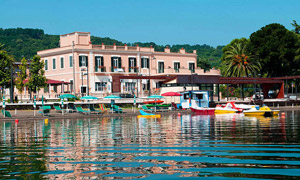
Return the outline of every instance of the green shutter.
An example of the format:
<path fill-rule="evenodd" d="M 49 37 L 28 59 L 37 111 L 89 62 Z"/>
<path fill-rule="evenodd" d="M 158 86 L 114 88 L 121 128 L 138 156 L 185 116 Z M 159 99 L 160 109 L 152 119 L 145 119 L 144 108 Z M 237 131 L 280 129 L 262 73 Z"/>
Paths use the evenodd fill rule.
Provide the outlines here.
<path fill-rule="evenodd" d="M 136 58 L 134 58 L 134 68 L 135 66 L 134 72 L 138 72 L 137 71 L 136 65 L 137 66 Z"/>
<path fill-rule="evenodd" d="M 149 58 L 147 58 L 147 68 L 149 68 Z"/>
<path fill-rule="evenodd" d="M 88 67 L 88 56 L 86 56 L 86 67 Z"/>
<path fill-rule="evenodd" d="M 128 72 L 130 72 L 131 68 L 130 63 L 131 58 L 128 58 L 128 70 L 129 68 Z"/>
<path fill-rule="evenodd" d="M 114 66 L 113 61 L 113 57 L 111 57 L 111 72 L 114 72 Z"/>
<path fill-rule="evenodd" d="M 118 57 L 118 68 L 122 68 L 122 66 L 121 57 Z"/>
<path fill-rule="evenodd" d="M 82 67 L 82 56 L 79 56 L 79 67 Z"/>
<path fill-rule="evenodd" d="M 101 57 L 97 56 L 95 56 L 95 70 L 97 73 L 98 69 L 98 65 L 99 67 L 97 59 Z"/>

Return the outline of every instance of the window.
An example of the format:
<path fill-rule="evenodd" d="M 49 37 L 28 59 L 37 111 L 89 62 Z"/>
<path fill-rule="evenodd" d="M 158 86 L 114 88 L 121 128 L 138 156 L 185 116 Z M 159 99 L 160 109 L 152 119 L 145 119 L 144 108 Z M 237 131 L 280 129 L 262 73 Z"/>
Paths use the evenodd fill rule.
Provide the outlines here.
<path fill-rule="evenodd" d="M 136 58 L 132 57 L 130 57 L 129 60 L 128 64 L 129 62 L 129 72 L 137 72 L 136 63 Z"/>
<path fill-rule="evenodd" d="M 125 82 L 125 90 L 129 92 L 134 92 L 135 90 L 135 84 L 137 83 L 133 82 Z"/>
<path fill-rule="evenodd" d="M 87 67 L 88 65 L 88 57 L 86 56 L 79 56 L 79 67 Z"/>
<path fill-rule="evenodd" d="M 203 98 L 203 94 L 196 94 L 197 99 L 198 99 L 202 100 Z"/>
<path fill-rule="evenodd" d="M 61 69 L 65 68 L 64 67 L 64 58 L 62 56 L 60 59 Z"/>
<path fill-rule="evenodd" d="M 106 84 L 108 83 L 104 82 L 95 82 L 95 91 L 104 91 L 106 88 Z"/>
<path fill-rule="evenodd" d="M 189 64 L 189 71 L 190 69 L 193 74 L 195 71 L 195 66 L 194 62 L 190 63 Z"/>
<path fill-rule="evenodd" d="M 174 69 L 176 73 L 178 73 L 180 68 L 180 62 L 174 62 Z"/>
<path fill-rule="evenodd" d="M 44 63 L 44 68 L 47 72 L 48 68 L 48 60 L 46 58 L 44 61 L 45 65 Z"/>
<path fill-rule="evenodd" d="M 183 95 L 183 99 L 185 99 L 185 100 L 190 98 L 188 93 L 186 93 Z"/>
<path fill-rule="evenodd" d="M 53 65 L 53 67 L 51 68 L 56 69 L 56 59 L 54 58 L 52 59 Z"/>
<path fill-rule="evenodd" d="M 123 72 L 122 68 L 121 70 L 122 67 L 121 57 L 111 57 L 111 72 L 121 72 L 118 70 L 120 70 Z"/>
<path fill-rule="evenodd" d="M 141 61 L 141 68 L 149 68 L 149 58 L 143 58 L 142 56 Z"/>
<path fill-rule="evenodd" d="M 73 67 L 73 56 L 69 56 L 69 66 L 70 68 Z"/>
<path fill-rule="evenodd" d="M 95 71 L 98 72 L 105 72 L 104 63 L 103 57 L 101 56 L 95 56 Z"/>
<path fill-rule="evenodd" d="M 158 73 L 164 73 L 164 62 L 158 62 Z"/>

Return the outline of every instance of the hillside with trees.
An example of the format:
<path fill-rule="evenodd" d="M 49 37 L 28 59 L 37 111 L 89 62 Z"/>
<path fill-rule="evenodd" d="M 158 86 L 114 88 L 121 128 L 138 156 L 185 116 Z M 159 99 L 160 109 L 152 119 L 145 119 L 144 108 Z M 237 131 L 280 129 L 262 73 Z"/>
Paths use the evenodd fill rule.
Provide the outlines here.
<path fill-rule="evenodd" d="M 59 35 L 53 35 L 45 34 L 43 30 L 39 29 L 26 29 L 20 28 L 4 29 L 0 28 L 0 43 L 3 44 L 6 51 L 14 57 L 16 61 L 20 61 L 24 57 L 27 59 L 31 59 L 35 55 L 37 51 L 53 48 L 59 47 Z M 176 44 L 178 45 L 168 45 L 172 52 L 178 52 L 180 48 L 185 48 L 187 52 L 192 52 L 193 50 L 197 50 L 198 60 L 198 66 L 202 67 L 203 69 L 208 70 L 214 67 L 219 67 L 221 61 L 222 51 L 223 46 L 218 46 L 215 48 L 206 44 L 202 45 Z M 124 45 L 125 43 L 117 40 L 106 37 L 101 37 L 91 36 L 91 40 L 93 44 L 100 44 L 113 45 L 114 43 L 117 45 Z M 133 43 L 126 43 L 128 45 L 133 46 L 138 45 L 142 47 L 149 47 L 151 44 L 155 49 L 157 51 L 163 51 L 166 46 L 162 45 L 158 45 L 153 42 L 148 42 L 144 43 L 140 42 Z"/>

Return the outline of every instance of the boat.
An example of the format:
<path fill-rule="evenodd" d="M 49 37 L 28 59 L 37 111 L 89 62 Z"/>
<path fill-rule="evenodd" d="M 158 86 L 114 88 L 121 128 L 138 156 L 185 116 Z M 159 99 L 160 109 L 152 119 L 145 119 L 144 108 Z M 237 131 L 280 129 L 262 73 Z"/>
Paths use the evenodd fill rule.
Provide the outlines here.
<path fill-rule="evenodd" d="M 161 118 L 161 115 L 160 114 L 156 114 L 148 113 L 142 110 L 140 110 L 138 111 L 142 114 L 137 116 L 139 118 Z"/>
<path fill-rule="evenodd" d="M 201 115 L 214 115 L 215 109 L 216 108 L 201 107 L 197 107 L 193 106 L 195 107 L 190 107 L 191 111 L 196 114 Z"/>
<path fill-rule="evenodd" d="M 145 106 L 150 107 L 155 107 L 156 106 L 157 107 L 166 108 L 171 106 L 171 104 L 155 104 L 157 105 L 153 104 L 148 104 Z"/>
<path fill-rule="evenodd" d="M 147 104 L 160 104 L 164 102 L 163 100 L 152 100 L 150 101 L 145 101 L 142 103 Z"/>
<path fill-rule="evenodd" d="M 229 102 L 224 105 L 218 105 L 216 106 L 215 111 L 214 113 L 217 114 L 221 114 L 234 113 L 238 113 L 243 112 L 243 109 L 241 108 L 236 107 L 235 103 L 233 102 Z"/>
<path fill-rule="evenodd" d="M 280 111 L 278 110 L 272 110 L 267 106 L 260 107 L 258 110 L 254 105 L 250 110 L 247 110 L 243 112 L 245 116 L 265 116 L 267 117 L 276 116 L 278 115 Z"/>

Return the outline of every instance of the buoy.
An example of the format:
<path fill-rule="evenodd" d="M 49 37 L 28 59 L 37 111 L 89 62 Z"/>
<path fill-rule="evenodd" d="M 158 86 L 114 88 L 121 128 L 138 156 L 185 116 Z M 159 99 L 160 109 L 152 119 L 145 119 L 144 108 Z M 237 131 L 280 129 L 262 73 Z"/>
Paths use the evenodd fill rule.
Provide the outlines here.
<path fill-rule="evenodd" d="M 48 123 L 48 119 L 45 119 L 45 123 Z"/>
<path fill-rule="evenodd" d="M 178 116 L 182 116 L 181 115 L 178 111 Z"/>
<path fill-rule="evenodd" d="M 18 123 L 20 121 L 17 119 L 15 119 L 15 123 Z"/>

